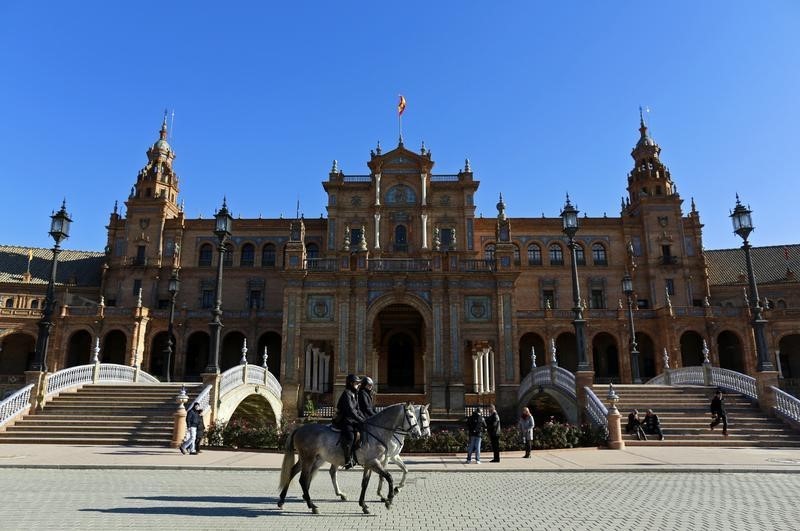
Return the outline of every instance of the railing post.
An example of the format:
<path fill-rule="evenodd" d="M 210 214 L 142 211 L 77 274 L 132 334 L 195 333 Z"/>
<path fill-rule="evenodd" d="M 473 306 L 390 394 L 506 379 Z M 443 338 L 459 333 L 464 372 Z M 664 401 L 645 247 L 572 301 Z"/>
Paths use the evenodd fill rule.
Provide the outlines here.
<path fill-rule="evenodd" d="M 621 419 L 621 415 L 617 409 L 616 404 L 619 398 L 614 389 L 613 384 L 609 384 L 609 391 L 607 397 L 609 405 L 607 416 L 608 436 L 608 442 L 609 448 L 619 450 L 625 448 L 625 443 L 622 437 Z"/>
<path fill-rule="evenodd" d="M 756 386 L 758 397 L 758 404 L 760 409 L 769 416 L 774 416 L 774 408 L 776 405 L 776 396 L 773 387 L 778 388 L 779 384 L 777 371 L 760 371 L 755 374 L 756 382 Z"/>
<path fill-rule="evenodd" d="M 26 379 L 26 384 L 35 384 L 30 395 L 30 402 L 31 406 L 29 411 L 32 414 L 42 410 L 44 406 L 47 382 L 47 373 L 40 371 L 25 371 Z"/>
<path fill-rule="evenodd" d="M 186 418 L 187 414 L 185 404 L 188 399 L 185 386 L 176 397 L 176 401 L 178 406 L 174 414 L 173 434 L 171 444 L 171 448 L 177 448 L 181 445 L 186 433 Z"/>
<path fill-rule="evenodd" d="M 96 361 L 93 366 L 92 381 L 94 384 L 98 383 L 100 376 L 100 362 Z"/>
<path fill-rule="evenodd" d="M 671 383 L 671 375 L 672 369 L 668 368 L 664 368 L 664 381 L 665 385 L 669 386 L 673 385 Z"/>
<path fill-rule="evenodd" d="M 211 385 L 212 388 L 209 397 L 209 407 L 211 410 L 211 416 L 210 423 L 215 423 L 219 406 L 220 374 L 218 373 L 204 373 L 202 376 L 204 386 Z"/>
<path fill-rule="evenodd" d="M 704 386 L 713 386 L 713 380 L 712 367 L 710 362 L 703 362 L 703 366 Z"/>

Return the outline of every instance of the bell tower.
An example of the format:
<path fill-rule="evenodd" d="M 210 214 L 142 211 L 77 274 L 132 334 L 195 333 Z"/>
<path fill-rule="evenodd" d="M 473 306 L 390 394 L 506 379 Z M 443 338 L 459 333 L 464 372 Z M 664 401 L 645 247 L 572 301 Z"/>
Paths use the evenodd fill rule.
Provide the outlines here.
<path fill-rule="evenodd" d="M 663 198 L 672 196 L 676 191 L 675 186 L 671 179 L 669 170 L 661 161 L 659 157 L 661 149 L 649 134 L 647 126 L 643 118 L 642 111 L 640 106 L 640 138 L 630 154 L 635 162 L 633 170 L 628 175 L 628 203 L 635 208 L 643 199 L 652 197 Z"/>
<path fill-rule="evenodd" d="M 149 206 L 160 205 L 163 209 L 163 214 L 165 218 L 177 217 L 179 210 L 177 199 L 179 191 L 178 178 L 173 169 L 173 164 L 175 153 L 167 141 L 168 132 L 167 125 L 167 110 L 165 112 L 158 139 L 147 151 L 148 162 L 138 173 L 137 180 L 132 190 L 127 203 L 129 210 L 137 205 L 145 205 Z"/>

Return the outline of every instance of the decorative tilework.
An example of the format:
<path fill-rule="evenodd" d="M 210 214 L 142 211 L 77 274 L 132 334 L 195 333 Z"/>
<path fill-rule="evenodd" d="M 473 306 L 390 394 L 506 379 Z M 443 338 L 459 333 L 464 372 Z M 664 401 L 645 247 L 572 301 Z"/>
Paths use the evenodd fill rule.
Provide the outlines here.
<path fill-rule="evenodd" d="M 470 297 L 465 297 L 464 299 L 465 309 L 465 320 L 468 322 L 487 322 L 491 320 L 492 313 L 491 310 L 491 298 L 487 296 L 474 296 Z"/>

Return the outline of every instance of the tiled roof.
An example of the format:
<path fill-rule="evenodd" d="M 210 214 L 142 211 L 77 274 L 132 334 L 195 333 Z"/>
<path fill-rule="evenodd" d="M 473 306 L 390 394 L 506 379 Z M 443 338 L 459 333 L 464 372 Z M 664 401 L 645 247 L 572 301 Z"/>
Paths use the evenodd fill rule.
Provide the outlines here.
<path fill-rule="evenodd" d="M 30 263 L 30 270 L 31 278 L 29 283 L 36 284 L 48 284 L 52 261 L 52 249 L 0 245 L 0 282 L 7 283 L 24 283 L 23 279 L 28 269 L 29 251 L 33 251 Z M 56 280 L 57 284 L 67 284 L 79 286 L 100 286 L 101 276 L 105 254 L 101 252 L 62 250 L 59 255 Z"/>
<path fill-rule="evenodd" d="M 758 283 L 774 283 L 800 279 L 800 243 L 783 246 L 751 247 L 751 255 L 755 277 Z M 746 280 L 746 265 L 744 251 L 740 248 L 734 249 L 704 250 L 708 269 L 710 285 L 725 285 L 741 283 L 740 274 Z M 787 267 L 794 275 L 791 279 L 787 278 Z"/>

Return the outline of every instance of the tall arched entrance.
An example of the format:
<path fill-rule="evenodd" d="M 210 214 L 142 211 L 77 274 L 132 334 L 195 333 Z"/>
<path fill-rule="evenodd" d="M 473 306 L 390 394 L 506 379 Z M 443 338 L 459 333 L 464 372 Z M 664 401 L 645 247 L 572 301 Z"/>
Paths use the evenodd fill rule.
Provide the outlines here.
<path fill-rule="evenodd" d="M 209 333 L 202 331 L 191 333 L 187 341 L 185 354 L 183 379 L 187 381 L 199 381 L 203 372 L 209 361 L 210 341 Z"/>
<path fill-rule="evenodd" d="M 0 353 L 0 374 L 13 375 L 20 375 L 24 374 L 33 358 L 35 350 L 35 345 L 36 339 L 31 335 L 24 333 L 13 333 L 1 339 L 2 349 Z"/>
<path fill-rule="evenodd" d="M 536 359 L 536 367 L 546 365 L 547 355 L 544 341 L 542 337 L 535 333 L 526 333 L 519 339 L 519 351 L 520 379 L 524 378 L 531 370 L 532 366 L 532 349 Z"/>
<path fill-rule="evenodd" d="M 680 339 L 681 357 L 681 363 L 683 367 L 686 367 L 702 365 L 704 358 L 702 350 L 703 350 L 703 338 L 699 333 L 692 331 L 687 331 L 682 334 Z"/>
<path fill-rule="evenodd" d="M 125 355 L 127 339 L 125 333 L 120 330 L 113 330 L 106 334 L 103 342 L 103 346 L 101 358 L 101 362 L 123 365 L 125 365 Z"/>
<path fill-rule="evenodd" d="M 793 334 L 782 337 L 779 343 L 780 357 L 780 365 L 783 378 L 800 379 L 800 334 Z"/>
<path fill-rule="evenodd" d="M 717 341 L 718 345 L 720 367 L 743 373 L 745 373 L 745 366 L 742 345 L 738 336 L 734 333 L 730 331 L 724 331 L 719 334 Z"/>
<path fill-rule="evenodd" d="M 373 343 L 378 355 L 378 380 L 381 393 L 398 393 L 421 394 L 425 392 L 424 354 L 425 350 L 425 324 L 422 315 L 412 306 L 404 304 L 392 304 L 380 311 L 373 324 Z"/>
<path fill-rule="evenodd" d="M 89 364 L 92 359 L 91 351 L 92 347 L 92 336 L 87 330 L 78 330 L 71 335 L 68 341 L 67 350 L 67 367 L 71 367 Z"/>
<path fill-rule="evenodd" d="M 594 336 L 592 343 L 593 358 L 595 375 L 595 381 L 598 383 L 620 382 L 620 375 L 619 352 L 615 338 L 609 333 L 602 332 Z"/>
<path fill-rule="evenodd" d="M 167 359 L 168 335 L 167 331 L 163 331 L 158 333 L 153 337 L 149 354 L 149 374 L 157 376 L 166 381 L 166 373 L 167 369 L 166 365 Z M 174 344 L 171 359 L 171 364 L 174 368 Z"/>

